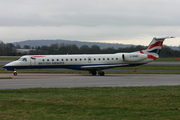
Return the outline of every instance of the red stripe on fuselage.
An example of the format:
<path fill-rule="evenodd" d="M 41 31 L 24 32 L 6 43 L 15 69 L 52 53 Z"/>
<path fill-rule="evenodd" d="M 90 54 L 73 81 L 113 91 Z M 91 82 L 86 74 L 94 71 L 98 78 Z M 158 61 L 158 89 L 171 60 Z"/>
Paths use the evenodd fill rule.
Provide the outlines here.
<path fill-rule="evenodd" d="M 157 42 L 148 47 L 147 49 L 150 49 L 157 46 L 162 46 L 163 45 L 163 41 L 158 41 L 160 42 Z"/>
<path fill-rule="evenodd" d="M 31 56 L 31 58 L 35 58 L 44 57 L 46 56 Z"/>
<path fill-rule="evenodd" d="M 158 58 L 152 55 L 147 55 L 147 58 L 150 59 L 154 59 L 154 60 L 158 59 Z"/>
<path fill-rule="evenodd" d="M 140 53 L 144 54 L 144 53 L 141 49 Z"/>

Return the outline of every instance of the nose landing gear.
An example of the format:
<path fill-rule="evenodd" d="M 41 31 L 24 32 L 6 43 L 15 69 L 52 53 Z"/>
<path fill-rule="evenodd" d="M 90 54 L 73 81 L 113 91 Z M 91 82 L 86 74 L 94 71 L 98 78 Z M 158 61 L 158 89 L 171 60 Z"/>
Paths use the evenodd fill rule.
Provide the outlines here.
<path fill-rule="evenodd" d="M 17 76 L 17 72 L 15 68 L 14 71 L 14 76 Z"/>

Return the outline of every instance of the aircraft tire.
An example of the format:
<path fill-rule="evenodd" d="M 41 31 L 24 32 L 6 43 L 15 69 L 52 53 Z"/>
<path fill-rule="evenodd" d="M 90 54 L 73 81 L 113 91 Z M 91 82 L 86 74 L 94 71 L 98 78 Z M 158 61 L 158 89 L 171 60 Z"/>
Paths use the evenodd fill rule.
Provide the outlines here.
<path fill-rule="evenodd" d="M 92 71 L 92 73 L 91 71 L 92 75 L 96 76 L 95 75 L 97 74 L 96 71 Z"/>
<path fill-rule="evenodd" d="M 100 76 L 104 76 L 106 74 L 102 71 L 103 72 L 99 73 Z"/>
<path fill-rule="evenodd" d="M 17 76 L 17 72 L 14 72 L 14 76 Z"/>

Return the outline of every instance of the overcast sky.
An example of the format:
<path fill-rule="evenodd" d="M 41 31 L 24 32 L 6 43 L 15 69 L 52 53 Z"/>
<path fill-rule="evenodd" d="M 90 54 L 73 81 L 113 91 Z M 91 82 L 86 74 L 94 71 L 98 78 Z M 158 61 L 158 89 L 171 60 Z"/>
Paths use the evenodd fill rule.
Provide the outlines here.
<path fill-rule="evenodd" d="M 0 0 L 0 40 L 6 43 L 9 42 L 14 42 L 27 40 L 48 39 L 59 39 L 72 40 L 87 41 L 106 42 L 127 44 L 148 45 L 153 37 L 159 37 L 174 36 L 177 38 L 171 39 L 167 39 L 165 42 L 166 45 L 173 45 L 180 46 L 180 0 Z"/>

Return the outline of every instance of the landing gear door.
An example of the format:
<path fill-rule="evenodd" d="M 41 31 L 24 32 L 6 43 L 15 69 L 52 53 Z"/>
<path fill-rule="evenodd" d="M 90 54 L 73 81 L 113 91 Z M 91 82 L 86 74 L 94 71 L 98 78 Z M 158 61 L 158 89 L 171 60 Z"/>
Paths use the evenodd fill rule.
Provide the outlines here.
<path fill-rule="evenodd" d="M 33 66 L 36 64 L 36 58 L 33 56 L 31 56 L 30 59 L 30 65 Z"/>

